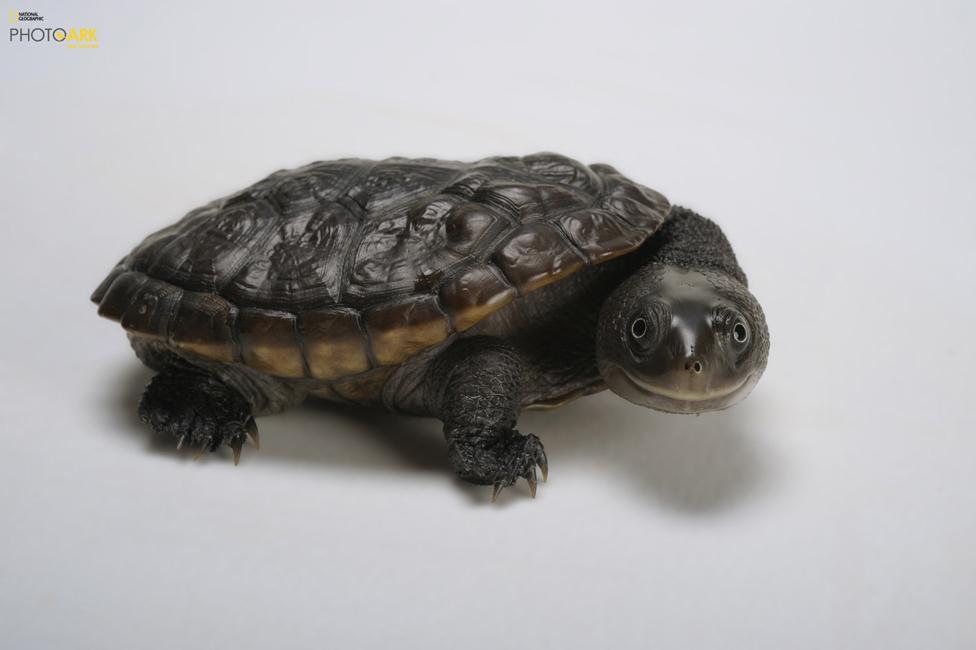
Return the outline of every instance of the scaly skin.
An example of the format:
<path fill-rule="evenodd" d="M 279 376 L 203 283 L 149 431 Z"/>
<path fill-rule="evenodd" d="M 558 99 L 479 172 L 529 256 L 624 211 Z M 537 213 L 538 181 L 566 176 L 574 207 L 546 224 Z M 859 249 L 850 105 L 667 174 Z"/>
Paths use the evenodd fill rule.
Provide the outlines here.
<path fill-rule="evenodd" d="M 232 447 L 236 465 L 239 461 L 242 447 L 247 435 L 251 434 L 257 444 L 257 429 L 249 406 L 241 396 L 214 376 L 191 368 L 174 366 L 154 376 L 146 388 L 139 405 L 139 415 L 143 422 L 149 424 L 156 433 L 173 436 L 178 440 L 177 449 L 187 444 L 197 449 L 196 458 L 206 451 L 215 451 L 225 444 Z"/>
<path fill-rule="evenodd" d="M 443 421 L 449 457 L 458 475 L 467 482 L 494 486 L 493 500 L 504 487 L 514 485 L 519 478 L 525 478 L 534 497 L 537 483 L 536 465 L 541 466 L 544 479 L 549 468 L 541 441 L 535 436 L 522 434 L 514 428 L 521 405 L 523 362 L 516 350 L 502 340 L 483 335 L 459 340 L 441 354 L 428 373 L 426 388 L 429 409 Z"/>

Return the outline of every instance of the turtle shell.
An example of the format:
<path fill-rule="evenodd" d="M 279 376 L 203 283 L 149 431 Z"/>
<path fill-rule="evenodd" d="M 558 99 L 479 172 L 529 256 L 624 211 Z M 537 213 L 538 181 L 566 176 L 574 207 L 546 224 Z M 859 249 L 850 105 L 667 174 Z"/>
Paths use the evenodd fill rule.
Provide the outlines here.
<path fill-rule="evenodd" d="M 237 193 L 194 210 L 173 225 L 149 236 L 116 266 L 92 296 L 101 315 L 119 321 L 130 334 L 164 340 L 187 353 L 222 362 L 241 363 L 278 377 L 332 380 L 354 376 L 364 381 L 472 326 L 512 300 L 589 266 L 598 264 L 635 250 L 663 224 L 670 207 L 663 195 L 632 182 L 607 165 L 586 166 L 555 153 L 530 156 L 489 158 L 474 163 L 396 158 L 379 162 L 356 159 L 314 163 L 297 169 L 280 171 Z"/>

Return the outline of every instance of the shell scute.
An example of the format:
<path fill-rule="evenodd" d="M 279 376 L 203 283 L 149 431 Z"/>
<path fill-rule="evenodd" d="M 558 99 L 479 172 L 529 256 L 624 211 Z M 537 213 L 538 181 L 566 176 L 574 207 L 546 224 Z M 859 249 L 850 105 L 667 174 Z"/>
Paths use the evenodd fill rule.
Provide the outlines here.
<path fill-rule="evenodd" d="M 276 214 L 265 200 L 238 204 L 225 211 L 214 205 L 186 222 L 176 235 L 147 246 L 139 253 L 145 253 L 133 261 L 133 268 L 189 290 L 213 292 L 230 278 L 250 257 L 254 248 L 259 247 L 267 233 L 275 226 Z"/>
<path fill-rule="evenodd" d="M 515 220 L 524 222 L 544 215 L 544 210 L 537 186 L 511 182 L 509 183 L 492 183 L 490 187 L 482 189 L 475 197 L 479 203 L 503 210 L 506 214 Z"/>
<path fill-rule="evenodd" d="M 429 192 L 432 187 L 455 175 L 457 171 L 454 167 L 416 164 L 403 159 L 392 159 L 374 166 L 350 192 L 365 197 L 361 204 L 371 217 L 382 217 L 382 208 L 394 202 L 402 204 L 419 195 Z"/>
<path fill-rule="evenodd" d="M 570 158 L 556 154 L 548 153 L 541 153 L 524 157 L 524 164 L 531 172 L 555 182 L 573 187 L 589 193 L 598 191 L 601 185 L 600 179 L 593 169 Z"/>
<path fill-rule="evenodd" d="M 451 332 L 450 323 L 445 313 L 440 309 L 434 296 L 420 296 L 403 302 L 381 306 L 367 312 L 365 318 L 374 357 L 379 365 L 391 365 L 398 364 L 419 352 L 445 340 Z"/>
<path fill-rule="evenodd" d="M 476 204 L 465 204 L 454 209 L 444 222 L 445 228 L 445 243 L 448 248 L 462 255 L 470 254 L 478 248 L 485 240 L 490 239 L 502 232 L 508 225 L 503 218 L 484 206 Z"/>
<path fill-rule="evenodd" d="M 299 327 L 304 343 L 308 366 L 312 377 L 327 380 L 360 373 L 368 370 L 371 366 L 366 338 L 359 324 L 359 315 L 355 310 L 343 308 L 304 312 L 299 317 Z"/>
<path fill-rule="evenodd" d="M 236 323 L 243 362 L 250 367 L 272 375 L 293 378 L 300 378 L 306 376 L 303 354 L 297 339 L 296 316 L 290 313 L 265 310 L 244 308 L 239 311 Z"/>
<path fill-rule="evenodd" d="M 516 289 L 501 279 L 488 265 L 481 265 L 467 269 L 447 281 L 440 289 L 439 299 L 444 308 L 451 314 L 455 329 L 460 332 L 468 329 L 490 314 L 499 309 L 516 297 Z"/>
<path fill-rule="evenodd" d="M 346 245 L 360 226 L 359 221 L 341 205 L 330 203 L 314 211 L 306 211 L 289 219 L 277 221 L 263 244 L 245 260 L 240 269 L 222 289 L 222 294 L 238 304 L 288 309 L 296 305 L 309 306 L 337 301 L 341 290 L 342 263 L 347 252 Z"/>
<path fill-rule="evenodd" d="M 98 314 L 106 318 L 119 321 L 132 304 L 131 298 L 147 280 L 143 274 L 123 269 L 119 273 L 119 266 L 107 280 L 111 280 L 109 286 L 103 289 L 105 283 L 93 294 L 93 298 L 98 295 Z"/>
<path fill-rule="evenodd" d="M 589 209 L 569 213 L 559 218 L 558 222 L 575 246 L 585 254 L 590 263 L 598 263 L 632 251 L 645 240 L 640 232 L 608 211 Z"/>
<path fill-rule="evenodd" d="M 517 287 L 520 293 L 524 294 L 556 281 L 576 271 L 587 262 L 570 245 L 553 225 L 546 223 L 534 223 L 522 227 L 501 248 L 492 259 L 513 285 Z"/>
<path fill-rule="evenodd" d="M 443 229 L 443 224 L 432 224 L 428 229 L 422 224 L 412 224 L 409 213 L 404 212 L 391 218 L 364 224 L 347 292 L 357 296 L 381 295 L 411 289 L 416 278 L 415 264 L 419 261 L 413 253 L 426 241 L 431 242 L 436 238 L 444 239 L 438 231 Z"/>
<path fill-rule="evenodd" d="M 237 310 L 225 300 L 212 293 L 184 292 L 177 309 L 172 323 L 170 335 L 171 339 L 177 347 L 199 356 L 227 363 L 232 363 L 240 360 L 239 350 L 234 338 L 233 323 Z"/>
<path fill-rule="evenodd" d="M 145 238 L 91 296 L 104 316 L 122 321 L 129 333 L 166 337 L 183 350 L 221 361 L 246 363 L 271 374 L 333 381 L 396 364 L 457 332 L 466 330 L 514 298 L 639 247 L 664 222 L 670 206 L 661 194 L 634 183 L 608 165 L 587 166 L 557 154 L 490 158 L 472 163 L 396 158 L 378 162 L 355 159 L 311 163 L 295 170 L 281 170 L 234 194 L 192 211 L 176 223 Z"/>
<path fill-rule="evenodd" d="M 132 332 L 168 340 L 173 318 L 184 293 L 182 289 L 170 284 L 148 278 L 129 298 L 129 305 L 120 321 L 123 328 Z"/>

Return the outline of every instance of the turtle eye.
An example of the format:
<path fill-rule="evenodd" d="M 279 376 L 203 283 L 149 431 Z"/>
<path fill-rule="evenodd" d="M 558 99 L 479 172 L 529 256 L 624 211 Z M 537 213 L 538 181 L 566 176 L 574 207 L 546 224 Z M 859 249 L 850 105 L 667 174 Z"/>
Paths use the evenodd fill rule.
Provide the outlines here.
<path fill-rule="evenodd" d="M 648 328 L 646 320 L 644 318 L 638 317 L 632 322 L 630 330 L 631 336 L 635 339 L 642 339 L 647 333 Z"/>
<path fill-rule="evenodd" d="M 751 338 L 751 329 L 749 323 L 741 313 L 736 310 L 729 308 L 720 308 L 714 315 L 714 326 L 717 332 L 730 339 L 736 350 L 743 351 L 749 343 Z"/>
<path fill-rule="evenodd" d="M 739 319 L 734 322 L 732 329 L 732 337 L 735 342 L 741 345 L 746 343 L 749 339 L 750 334 L 748 326 L 743 319 Z"/>

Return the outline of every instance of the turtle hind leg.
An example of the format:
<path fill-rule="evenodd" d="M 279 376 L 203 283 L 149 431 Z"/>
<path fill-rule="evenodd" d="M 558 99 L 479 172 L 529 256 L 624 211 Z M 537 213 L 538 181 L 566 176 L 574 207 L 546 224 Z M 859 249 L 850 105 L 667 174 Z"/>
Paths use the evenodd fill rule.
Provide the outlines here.
<path fill-rule="evenodd" d="M 240 394 L 213 375 L 194 368 L 179 367 L 165 369 L 153 377 L 143 393 L 138 410 L 140 419 L 149 425 L 158 434 L 174 436 L 178 448 L 186 446 L 195 449 L 195 459 L 207 451 L 217 451 L 224 443 L 233 449 L 235 464 L 239 462 L 242 448 L 248 434 L 258 443 L 257 432 L 250 405 Z"/>

